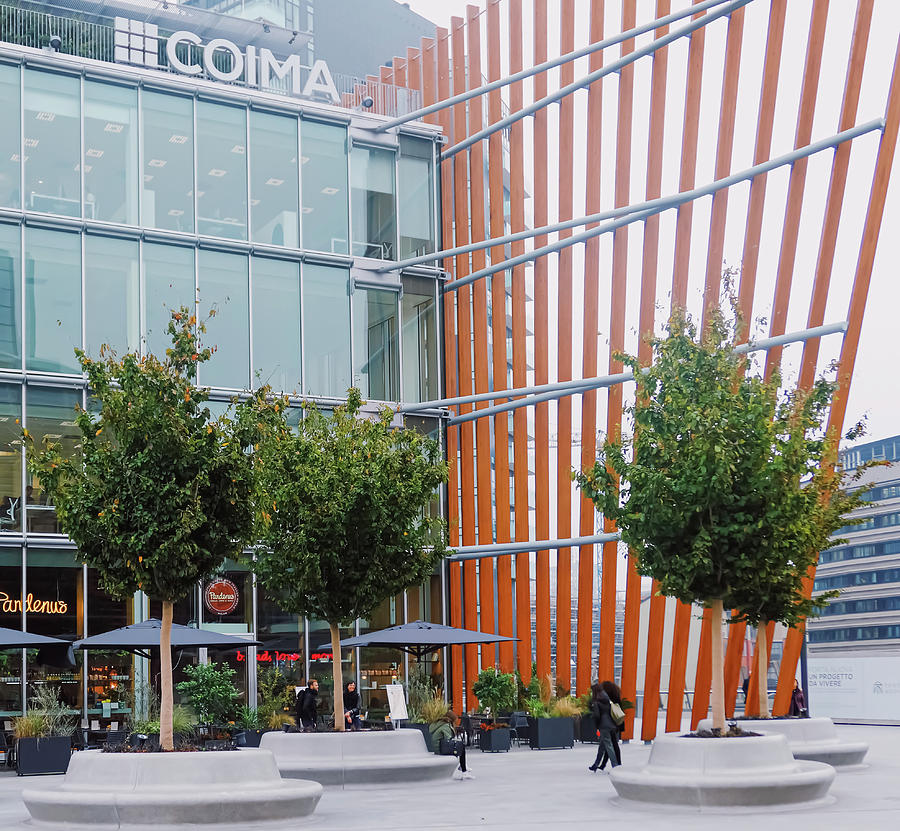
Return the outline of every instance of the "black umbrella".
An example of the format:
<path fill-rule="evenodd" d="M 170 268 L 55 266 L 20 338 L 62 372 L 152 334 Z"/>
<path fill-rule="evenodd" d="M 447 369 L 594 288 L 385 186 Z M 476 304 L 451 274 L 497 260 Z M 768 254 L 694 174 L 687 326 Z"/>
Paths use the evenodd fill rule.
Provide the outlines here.
<path fill-rule="evenodd" d="M 152 649 L 158 649 L 160 645 L 161 621 L 157 619 L 151 619 L 146 621 L 123 627 L 76 641 L 73 646 L 78 649 L 84 649 L 114 651 L 118 650 L 134 652 L 140 654 Z M 180 649 L 204 647 L 219 649 L 229 649 L 260 645 L 259 641 L 172 623 L 171 632 L 171 647 Z"/>
<path fill-rule="evenodd" d="M 50 646 L 67 647 L 71 644 L 66 641 L 51 637 L 0 627 L 0 649 L 40 648 Z"/>
<path fill-rule="evenodd" d="M 426 622 L 421 620 L 354 637 L 344 639 L 340 642 L 342 647 L 382 647 L 397 648 L 419 658 L 446 646 L 470 644 L 478 644 L 515 641 L 520 639 Z M 331 649 L 331 643 L 319 646 L 320 650 Z"/>

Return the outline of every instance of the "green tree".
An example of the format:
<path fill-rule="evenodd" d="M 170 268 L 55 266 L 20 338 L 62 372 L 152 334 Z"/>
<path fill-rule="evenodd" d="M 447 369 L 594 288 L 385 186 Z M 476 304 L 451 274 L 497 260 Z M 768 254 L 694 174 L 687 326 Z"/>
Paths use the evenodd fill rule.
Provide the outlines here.
<path fill-rule="evenodd" d="M 329 623 L 332 643 L 336 730 L 345 729 L 340 700 L 342 682 L 339 624 L 370 615 L 384 599 L 426 579 L 446 553 L 443 522 L 430 516 L 429 505 L 448 472 L 437 443 L 409 429 L 391 428 L 393 412 L 385 407 L 375 419 L 362 416 L 360 392 L 351 388 L 347 402 L 328 417 L 309 405 L 296 433 L 285 423 L 283 399 L 258 406 L 255 425 L 265 434 L 257 449 L 257 498 L 262 546 L 256 555 L 256 573 L 268 592 L 285 611 L 321 619 Z"/>
<path fill-rule="evenodd" d="M 508 673 L 503 673 L 495 667 L 482 669 L 473 685 L 473 692 L 480 702 L 490 708 L 492 719 L 494 723 L 502 710 L 512 710 L 517 704 L 517 691 L 515 675 Z"/>
<path fill-rule="evenodd" d="M 59 445 L 45 440 L 44 447 L 36 448 L 30 435 L 24 430 L 29 466 L 56 507 L 61 529 L 77 544 L 81 560 L 99 572 L 102 588 L 114 598 L 127 599 L 139 590 L 162 603 L 161 656 L 161 746 L 173 750 L 171 631 L 173 604 L 219 568 L 225 557 L 237 557 L 252 537 L 254 515 L 251 503 L 253 469 L 245 449 L 255 441 L 252 419 L 213 419 L 205 403 L 209 394 L 195 385 L 197 366 L 210 358 L 213 350 L 201 346 L 199 338 L 205 329 L 185 307 L 173 314 L 168 329 L 173 341 L 164 359 L 130 353 L 118 359 L 103 347 L 99 360 L 75 350 L 100 412 L 76 408 L 75 419 L 81 433 L 80 456 L 67 459 Z"/>
<path fill-rule="evenodd" d="M 725 607 L 740 610 L 732 620 L 781 621 L 791 626 L 827 601 L 804 599 L 801 581 L 843 514 L 857 503 L 840 489 L 842 476 L 824 462 L 830 444 L 821 427 L 834 387 L 820 381 L 809 394 L 780 397 L 777 372 L 767 381 L 746 371 L 746 359 L 734 352 L 736 325 L 715 309 L 701 339 L 687 315 L 676 311 L 668 325 L 666 338 L 652 338 L 653 363 L 643 370 L 635 357 L 621 356 L 637 377 L 635 403 L 630 409 L 635 435 L 624 442 L 606 441 L 595 467 L 575 476 L 579 485 L 604 515 L 614 520 L 636 560 L 637 572 L 657 581 L 659 593 L 710 608 L 712 620 L 712 715 L 714 727 L 725 729 L 722 630 Z"/>
<path fill-rule="evenodd" d="M 188 679 L 176 685 L 176 690 L 186 696 L 197 713 L 201 723 L 223 723 L 234 714 L 238 693 L 233 682 L 235 670 L 226 664 L 219 664 L 213 662 L 208 664 L 188 665 L 183 669 Z"/>

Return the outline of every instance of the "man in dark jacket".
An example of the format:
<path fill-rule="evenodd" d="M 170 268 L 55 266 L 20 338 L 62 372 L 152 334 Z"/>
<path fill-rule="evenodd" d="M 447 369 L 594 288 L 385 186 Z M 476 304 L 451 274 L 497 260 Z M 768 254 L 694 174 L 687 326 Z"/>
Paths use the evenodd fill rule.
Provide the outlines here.
<path fill-rule="evenodd" d="M 301 690 L 297 697 L 296 703 L 297 713 L 297 720 L 304 732 L 315 731 L 317 722 L 317 708 L 318 682 L 315 678 L 309 681 L 307 688 Z"/>

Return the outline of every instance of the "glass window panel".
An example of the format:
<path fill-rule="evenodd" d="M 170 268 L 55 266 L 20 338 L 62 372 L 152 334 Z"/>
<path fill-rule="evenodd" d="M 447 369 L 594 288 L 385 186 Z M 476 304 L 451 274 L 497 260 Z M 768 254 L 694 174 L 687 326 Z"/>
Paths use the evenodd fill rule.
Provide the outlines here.
<path fill-rule="evenodd" d="M 108 345 L 119 355 L 137 351 L 139 346 L 139 313 L 138 244 L 134 241 L 87 235 L 85 239 L 85 341 L 87 354 L 95 358 L 100 355 L 101 346 Z"/>
<path fill-rule="evenodd" d="M 353 254 L 380 259 L 395 259 L 396 225 L 396 211 L 394 179 L 395 155 L 391 150 L 354 146 L 351 153 Z"/>
<path fill-rule="evenodd" d="M 22 550 L 18 547 L 11 549 L 0 549 L 0 626 L 22 631 L 21 597 L 22 593 Z M 21 685 L 23 662 L 21 651 L 0 650 L 0 718 L 14 716 L 22 712 L 21 693 Z"/>
<path fill-rule="evenodd" d="M 201 365 L 198 374 L 200 382 L 206 386 L 245 389 L 249 386 L 249 310 L 247 257 L 201 249 L 199 253 L 199 282 L 200 316 L 204 319 L 210 310 L 215 310 L 215 315 L 207 321 L 205 343 L 215 349 L 211 360 Z"/>
<path fill-rule="evenodd" d="M 21 521 L 22 505 L 21 501 L 22 461 L 21 448 L 17 445 L 21 438 L 21 386 L 4 384 L 0 386 L 0 498 L 0 532 L 21 531 Z"/>
<path fill-rule="evenodd" d="M 348 270 L 306 263 L 303 267 L 303 345 L 305 360 L 305 392 L 314 395 L 343 397 L 351 385 L 349 276 Z"/>
<path fill-rule="evenodd" d="M 114 720 L 130 715 L 134 683 L 134 669 L 135 656 L 125 652 L 99 651 L 92 650 L 85 653 L 87 662 L 88 684 L 87 712 L 92 718 L 103 715 L 103 701 L 110 702 L 110 714 Z M 102 589 L 97 570 L 88 569 L 87 587 L 88 601 L 88 637 L 134 623 L 134 604 L 132 599 L 114 600 Z"/>
<path fill-rule="evenodd" d="M 401 136 L 400 141 L 401 154 L 398 162 L 400 259 L 434 252 L 434 212 L 432 166 L 432 143 L 427 140 Z"/>
<path fill-rule="evenodd" d="M 333 673 L 333 656 L 330 629 L 326 621 L 308 620 L 310 655 L 308 680 L 319 680 L 319 692 L 317 704 L 317 711 L 320 719 L 326 719 L 333 725 L 334 690 Z M 342 672 L 345 685 L 350 680 L 356 680 L 356 648 L 342 648 L 341 653 Z M 355 625 L 339 626 L 340 639 L 355 636 Z"/>
<path fill-rule="evenodd" d="M 247 239 L 246 110 L 200 101 L 197 105 L 197 156 L 198 160 L 197 181 L 197 224 L 199 233 L 235 239 Z"/>
<path fill-rule="evenodd" d="M 389 713 L 389 709 L 386 692 L 384 688 L 387 684 L 404 682 L 404 653 L 399 649 L 371 647 L 361 651 L 360 670 L 360 690 L 363 707 L 368 713 L 368 721 L 382 721 Z M 385 599 L 376 609 L 369 619 L 359 619 L 360 635 L 404 623 L 403 593 Z"/>
<path fill-rule="evenodd" d="M 194 230 L 193 187 L 193 103 L 191 99 L 145 90 L 142 94 L 142 119 L 143 165 L 142 224 L 148 227 L 189 232 Z"/>
<path fill-rule="evenodd" d="M 41 446 L 44 439 L 59 445 L 63 454 L 69 458 L 77 457 L 81 436 L 75 421 L 75 407 L 81 403 L 81 391 L 33 386 L 29 386 L 26 401 L 26 424 L 35 441 L 35 446 Z M 27 531 L 35 533 L 60 533 L 54 507 L 49 504 L 37 478 L 32 475 L 26 488 Z"/>
<path fill-rule="evenodd" d="M 404 289 L 402 299 L 402 342 L 403 372 L 402 395 L 404 401 L 417 402 L 436 400 L 439 396 L 438 359 L 439 347 L 435 302 L 434 281 L 423 278 L 403 277 Z"/>
<path fill-rule="evenodd" d="M 364 399 L 374 399 L 384 401 L 397 401 L 399 396 L 398 309 L 398 292 L 373 289 L 356 288 L 353 299 L 354 317 L 354 363 L 353 384 L 359 388 Z"/>
<path fill-rule="evenodd" d="M 81 215 L 80 120 L 80 82 L 79 78 L 25 69 L 24 134 L 26 209 L 76 217 Z"/>
<path fill-rule="evenodd" d="M 0 132 L 0 206 L 20 208 L 20 146 L 21 136 L 20 113 L 20 69 L 16 66 L 0 65 L 0 110 L 3 114 L 3 128 Z"/>
<path fill-rule="evenodd" d="M 303 246 L 308 249 L 345 254 L 349 253 L 348 209 L 347 132 L 344 127 L 305 120 L 301 127 L 302 227 Z"/>
<path fill-rule="evenodd" d="M 172 311 L 184 306 L 195 309 L 194 249 L 190 248 L 151 243 L 145 243 L 143 247 L 144 291 L 143 303 L 145 348 L 148 353 L 164 358 L 166 349 L 172 345 L 167 330 Z"/>
<path fill-rule="evenodd" d="M 304 618 L 282 610 L 275 599 L 270 598 L 264 586 L 257 584 L 257 639 L 263 643 L 257 650 L 258 688 L 261 700 L 268 687 L 277 686 L 285 682 L 292 687 L 304 685 L 306 680 L 305 658 L 306 650 L 304 628 Z M 279 683 L 274 674 L 276 669 L 282 674 L 284 681 Z M 295 715 L 295 708 L 292 704 L 289 710 L 290 715 Z M 244 654 L 246 660 L 246 650 L 238 650 L 237 655 Z"/>
<path fill-rule="evenodd" d="M 299 239 L 298 216 L 299 192 L 297 166 L 297 119 L 253 111 L 250 116 L 251 218 L 251 240 L 264 243 L 297 248 Z"/>
<path fill-rule="evenodd" d="M 84 133 L 84 217 L 105 221 L 137 225 L 138 219 L 137 90 L 96 82 L 86 81 L 84 91 L 85 104 Z"/>
<path fill-rule="evenodd" d="M 274 390 L 290 393 L 299 391 L 301 366 L 300 315 L 300 290 L 299 267 L 297 263 L 255 257 L 252 262 L 253 320 L 253 386 L 271 385 Z"/>
<path fill-rule="evenodd" d="M 21 273 L 20 226 L 0 225 L 0 366 L 21 369 Z"/>
<path fill-rule="evenodd" d="M 26 227 L 25 240 L 26 253 L 25 267 L 27 339 L 26 344 L 26 368 L 34 370 L 53 372 L 81 372 L 73 348 L 81 346 L 82 338 L 81 315 L 81 256 L 79 235 Z"/>

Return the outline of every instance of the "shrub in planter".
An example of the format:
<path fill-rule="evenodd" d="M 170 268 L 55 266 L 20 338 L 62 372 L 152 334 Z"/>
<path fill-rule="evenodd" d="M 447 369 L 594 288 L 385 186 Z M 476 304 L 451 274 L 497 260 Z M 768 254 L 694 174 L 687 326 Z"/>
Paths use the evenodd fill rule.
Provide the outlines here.
<path fill-rule="evenodd" d="M 483 726 L 479 738 L 479 745 L 482 752 L 509 752 L 511 744 L 511 736 L 509 728 L 501 725 L 492 724 Z"/>
<path fill-rule="evenodd" d="M 187 666 L 183 669 L 188 679 L 176 685 L 178 692 L 185 696 L 196 711 L 202 724 L 223 723 L 233 715 L 238 694 L 232 681 L 236 671 L 228 665 L 213 663 Z"/>
<path fill-rule="evenodd" d="M 66 773 L 71 753 L 71 734 L 75 724 L 75 719 L 66 706 L 59 701 L 57 688 L 48 686 L 36 687 L 29 703 L 30 712 L 14 720 L 14 736 L 16 740 L 17 771 L 19 775 Z"/>
<path fill-rule="evenodd" d="M 508 727 L 496 725 L 496 717 L 502 711 L 510 711 L 515 707 L 517 699 L 517 691 L 515 679 L 512 674 L 503 673 L 495 668 L 487 668 L 482 670 L 473 686 L 473 691 L 480 701 L 490 710 L 492 725 L 483 727 L 479 742 L 482 751 L 489 752 L 508 751 L 510 744 L 510 732 Z"/>

